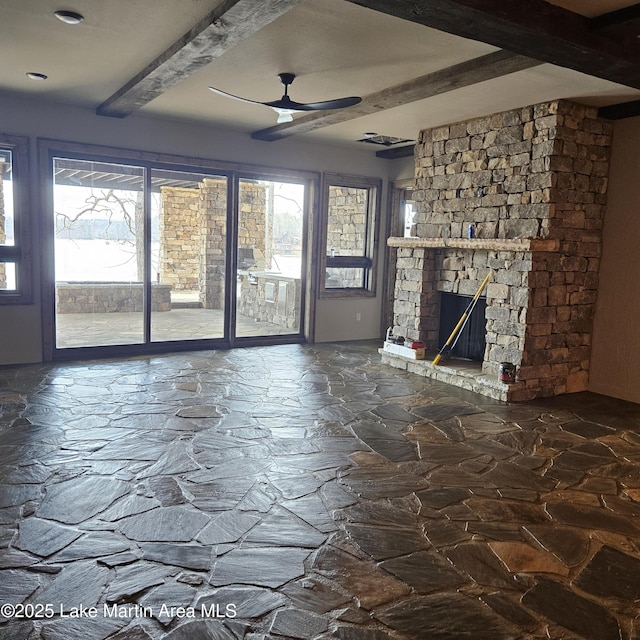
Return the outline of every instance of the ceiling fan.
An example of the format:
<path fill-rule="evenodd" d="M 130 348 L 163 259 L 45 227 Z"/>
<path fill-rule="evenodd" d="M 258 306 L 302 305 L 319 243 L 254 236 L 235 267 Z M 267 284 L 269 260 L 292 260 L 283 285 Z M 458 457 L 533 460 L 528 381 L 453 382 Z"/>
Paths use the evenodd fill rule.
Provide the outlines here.
<path fill-rule="evenodd" d="M 285 88 L 284 95 L 278 100 L 267 102 L 261 102 L 236 96 L 212 87 L 208 87 L 211 91 L 220 95 L 247 103 L 264 105 L 272 108 L 278 115 L 277 123 L 291 122 L 293 119 L 292 114 L 300 112 L 322 110 L 340 109 L 352 106 L 361 102 L 362 97 L 348 97 L 318 102 L 308 103 L 300 103 L 293 100 L 288 96 L 288 88 L 293 82 L 296 76 L 291 73 L 281 73 L 277 75 Z"/>

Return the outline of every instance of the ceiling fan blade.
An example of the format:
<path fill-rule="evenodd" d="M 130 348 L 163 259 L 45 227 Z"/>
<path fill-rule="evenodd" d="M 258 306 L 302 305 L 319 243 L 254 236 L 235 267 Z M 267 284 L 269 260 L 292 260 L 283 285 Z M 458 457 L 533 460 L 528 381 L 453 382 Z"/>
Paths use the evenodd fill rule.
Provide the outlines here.
<path fill-rule="evenodd" d="M 347 97 L 343 98 L 311 103 L 301 104 L 296 108 L 302 111 L 325 110 L 340 109 L 356 105 L 362 101 L 362 97 Z"/>
<path fill-rule="evenodd" d="M 233 99 L 243 102 L 251 104 L 263 105 L 268 104 L 261 102 L 252 100 L 234 95 L 215 88 L 210 86 L 209 89 L 211 91 L 222 96 Z"/>
<path fill-rule="evenodd" d="M 331 109 L 338 109 L 352 106 L 361 102 L 361 97 L 349 97 L 325 101 L 309 103 L 302 103 L 292 100 L 286 95 L 279 100 L 262 103 L 275 109 L 284 109 L 296 112 Z"/>
<path fill-rule="evenodd" d="M 225 97 L 247 103 L 267 106 L 272 108 L 278 115 L 278 123 L 291 122 L 293 119 L 291 114 L 308 111 L 340 109 L 347 107 L 353 106 L 361 102 L 362 98 L 354 96 L 324 101 L 308 103 L 300 103 L 292 100 L 288 95 L 288 88 L 296 76 L 292 74 L 284 73 L 279 75 L 281 81 L 285 88 L 285 94 L 279 99 L 274 101 L 262 102 L 240 97 L 209 86 L 209 89 L 213 92 Z"/>

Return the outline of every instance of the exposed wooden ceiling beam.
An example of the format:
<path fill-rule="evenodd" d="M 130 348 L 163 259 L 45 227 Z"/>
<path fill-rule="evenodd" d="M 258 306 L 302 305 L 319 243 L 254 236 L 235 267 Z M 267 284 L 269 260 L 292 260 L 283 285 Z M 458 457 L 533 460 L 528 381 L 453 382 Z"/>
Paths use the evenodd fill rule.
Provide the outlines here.
<path fill-rule="evenodd" d="M 365 96 L 361 103 L 350 108 L 332 111 L 320 111 L 297 118 L 292 121 L 254 132 L 251 137 L 258 140 L 272 141 L 346 121 L 433 96 L 526 69 L 539 65 L 539 61 L 528 58 L 505 51 L 498 51 L 493 53 L 431 73 L 383 90 Z"/>
<path fill-rule="evenodd" d="M 143 106 L 218 57 L 244 39 L 250 36 L 282 15 L 298 4 L 300 0 L 223 0 L 214 10 L 97 108 L 96 113 L 102 116 L 125 117 Z"/>
<path fill-rule="evenodd" d="M 622 119 L 640 116 L 640 100 L 636 100 L 627 102 L 621 103 L 599 108 L 598 112 L 598 116 L 603 118 L 612 119 Z"/>
<path fill-rule="evenodd" d="M 640 88 L 640 43 L 637 38 L 615 38 L 591 29 L 590 19 L 542 0 L 346 0 L 352 3 L 456 35 L 489 44 L 546 62 L 635 88 Z"/>
<path fill-rule="evenodd" d="M 624 37 L 637 37 L 640 33 L 640 4 L 637 4 L 601 15 L 590 20 L 590 28 L 594 31 L 606 32 L 608 34 L 620 35 Z"/>

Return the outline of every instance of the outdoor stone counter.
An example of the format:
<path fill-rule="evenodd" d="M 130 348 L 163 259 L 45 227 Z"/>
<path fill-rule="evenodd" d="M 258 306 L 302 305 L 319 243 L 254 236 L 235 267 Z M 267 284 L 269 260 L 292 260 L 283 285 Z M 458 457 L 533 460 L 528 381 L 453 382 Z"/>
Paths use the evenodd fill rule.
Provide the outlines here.
<path fill-rule="evenodd" d="M 143 287 L 142 283 L 118 282 L 56 282 L 56 309 L 58 314 L 71 313 L 102 313 L 125 312 L 143 312 Z M 171 311 L 171 285 L 165 284 L 152 284 L 152 312 Z"/>
<path fill-rule="evenodd" d="M 301 280 L 271 272 L 253 271 L 254 272 L 240 271 L 240 290 L 238 302 L 238 312 L 242 315 L 265 322 L 269 322 L 293 330 L 299 330 L 301 315 L 300 303 L 301 295 Z"/>

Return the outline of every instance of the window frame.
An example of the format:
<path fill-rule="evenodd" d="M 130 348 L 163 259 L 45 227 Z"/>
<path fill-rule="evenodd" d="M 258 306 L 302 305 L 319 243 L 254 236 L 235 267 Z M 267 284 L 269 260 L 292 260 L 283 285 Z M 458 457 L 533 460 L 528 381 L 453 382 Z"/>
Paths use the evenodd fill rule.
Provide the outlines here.
<path fill-rule="evenodd" d="M 382 180 L 378 178 L 330 173 L 323 174 L 321 214 L 320 219 L 321 228 L 319 249 L 320 265 L 318 272 L 318 288 L 318 298 L 375 297 L 377 277 L 377 250 L 381 213 L 380 205 L 381 201 Z M 329 196 L 331 187 L 341 187 L 363 189 L 368 192 L 365 228 L 365 251 L 363 256 L 329 255 L 327 246 L 329 214 Z M 326 268 L 355 268 L 364 270 L 363 287 L 326 287 Z"/>
<path fill-rule="evenodd" d="M 15 245 L 0 245 L 0 263 L 15 263 L 16 281 L 16 290 L 6 290 L 0 289 L 0 306 L 11 304 L 33 304 L 32 285 L 32 260 L 30 227 L 31 217 L 29 202 L 29 138 L 22 136 L 16 136 L 0 133 L 0 150 L 10 151 L 13 193 L 13 229 Z"/>

